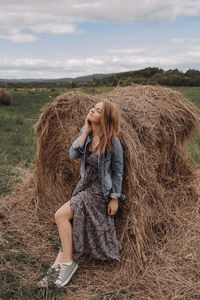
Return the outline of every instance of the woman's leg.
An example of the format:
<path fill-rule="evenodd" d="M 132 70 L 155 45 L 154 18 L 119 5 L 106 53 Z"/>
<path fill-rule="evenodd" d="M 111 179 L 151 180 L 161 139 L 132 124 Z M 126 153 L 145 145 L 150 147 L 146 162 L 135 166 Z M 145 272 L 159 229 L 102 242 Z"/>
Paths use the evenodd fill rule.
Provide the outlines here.
<path fill-rule="evenodd" d="M 66 203 L 57 210 L 55 214 L 55 218 L 59 233 L 63 251 L 62 252 L 61 256 L 58 258 L 61 258 L 60 262 L 71 262 L 72 260 L 72 226 L 70 220 L 73 218 L 72 213 L 70 205 L 70 201 L 69 201 Z"/>
<path fill-rule="evenodd" d="M 56 268 L 60 268 L 60 264 L 62 257 L 62 253 L 61 249 L 60 249 L 58 254 L 52 266 L 52 267 Z"/>

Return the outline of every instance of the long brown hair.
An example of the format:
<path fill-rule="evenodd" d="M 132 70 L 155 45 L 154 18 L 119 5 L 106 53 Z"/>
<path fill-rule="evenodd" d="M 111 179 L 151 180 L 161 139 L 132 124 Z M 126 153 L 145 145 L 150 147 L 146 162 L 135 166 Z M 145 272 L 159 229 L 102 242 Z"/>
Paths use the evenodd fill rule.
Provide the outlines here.
<path fill-rule="evenodd" d="M 113 139 L 118 136 L 120 131 L 120 113 L 118 109 L 114 104 L 110 102 L 105 100 L 101 109 L 101 116 L 100 123 L 101 133 L 100 140 L 98 148 L 97 153 L 100 154 L 104 153 L 107 145 L 108 151 L 109 151 L 113 152 L 114 150 L 112 143 Z"/>

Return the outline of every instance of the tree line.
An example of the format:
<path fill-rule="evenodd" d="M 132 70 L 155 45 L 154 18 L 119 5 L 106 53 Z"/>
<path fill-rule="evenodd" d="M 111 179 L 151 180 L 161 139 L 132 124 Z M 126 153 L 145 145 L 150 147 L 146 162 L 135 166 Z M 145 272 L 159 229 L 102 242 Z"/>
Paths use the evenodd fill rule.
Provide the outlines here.
<path fill-rule="evenodd" d="M 194 69 L 190 69 L 185 72 L 182 72 L 177 69 L 165 71 L 161 69 L 157 68 L 149 68 L 151 67 L 140 70 L 128 72 L 118 73 L 102 79 L 97 79 L 93 78 L 90 83 L 91 85 L 96 87 L 105 85 L 108 86 L 118 86 L 116 85 L 124 86 L 135 83 L 138 84 L 148 84 L 157 85 L 155 84 L 170 86 L 200 86 L 200 71 Z"/>
<path fill-rule="evenodd" d="M 86 86 L 87 87 L 113 86 L 118 86 L 116 85 L 124 86 L 129 85 L 134 83 L 139 84 L 149 84 L 156 85 L 156 84 L 168 86 L 190 86 L 194 87 L 200 86 L 200 71 L 194 69 L 190 69 L 185 72 L 180 71 L 177 69 L 169 70 L 165 71 L 159 68 L 155 67 L 149 67 L 144 69 L 133 71 L 112 74 L 102 78 L 93 78 L 89 80 L 81 81 L 74 79 L 70 81 L 64 79 L 29 81 L 19 81 L 5 80 L 0 82 L 0 87 L 5 88 L 50 88 L 54 87 L 61 88 L 74 88 Z"/>

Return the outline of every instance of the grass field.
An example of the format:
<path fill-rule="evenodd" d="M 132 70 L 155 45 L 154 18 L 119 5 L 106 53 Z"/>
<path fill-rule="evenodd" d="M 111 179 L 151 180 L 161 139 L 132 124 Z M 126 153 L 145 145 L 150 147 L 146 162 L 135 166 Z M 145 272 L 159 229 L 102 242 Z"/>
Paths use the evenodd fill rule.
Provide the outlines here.
<path fill-rule="evenodd" d="M 181 93 L 183 96 L 191 101 L 200 109 L 200 87 L 176 87 L 174 89 Z M 193 136 L 193 137 L 190 144 L 188 146 L 188 151 L 192 160 L 196 163 L 200 164 L 200 136 Z"/>
<path fill-rule="evenodd" d="M 0 188 L 0 196 L 4 196 L 10 192 L 11 188 L 23 178 L 26 169 L 34 170 L 37 139 L 33 127 L 39 117 L 41 108 L 54 97 L 65 92 L 61 90 L 54 91 L 46 90 L 42 92 L 31 95 L 25 90 L 17 90 L 19 91 L 10 90 L 13 98 L 13 103 L 11 107 L 0 106 Z M 9 278 L 2 278 L 2 283 L 0 283 L 0 299 L 10 299 L 11 290 L 18 290 L 19 288 L 18 283 L 9 272 Z M 174 88 L 200 108 L 200 88 L 181 87 L 179 88 Z M 188 150 L 193 161 L 199 164 L 200 162 L 199 152 L 200 148 L 200 137 L 194 137 L 193 142 L 189 145 Z M 26 264 L 34 267 L 34 262 L 30 261 L 30 257 L 26 257 L 20 256 L 16 253 L 9 253 L 7 259 L 9 261 L 22 261 Z M 22 299 L 38 299 L 34 291 L 28 290 L 22 294 Z M 48 293 L 48 297 L 44 295 L 43 299 L 55 299 L 59 292 L 54 290 L 52 294 Z M 12 244 L 13 249 L 17 248 L 17 244 L 15 245 L 14 237 L 15 233 L 12 233 L 13 237 Z M 102 87 L 100 90 L 100 94 L 112 88 Z M 75 89 L 83 92 L 90 93 L 90 89 Z M 0 243 L 0 249 L 4 246 Z M 99 296 L 99 299 L 106 299 L 104 298 Z M 66 92 L 71 91 L 66 89 Z M 111 298 L 114 299 L 121 299 L 119 298 Z"/>

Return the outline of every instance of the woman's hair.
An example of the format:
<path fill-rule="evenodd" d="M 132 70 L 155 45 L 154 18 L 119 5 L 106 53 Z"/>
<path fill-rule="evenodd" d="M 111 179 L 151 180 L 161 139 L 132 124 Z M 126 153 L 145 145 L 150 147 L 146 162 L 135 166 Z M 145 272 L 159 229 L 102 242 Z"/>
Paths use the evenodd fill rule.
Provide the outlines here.
<path fill-rule="evenodd" d="M 120 113 L 117 107 L 112 103 L 108 101 L 103 101 L 103 105 L 101 109 L 101 114 L 100 125 L 101 131 L 100 142 L 98 148 L 97 153 L 100 154 L 104 153 L 107 145 L 108 150 L 113 152 L 114 148 L 112 142 L 114 138 L 118 136 L 120 131 Z"/>

